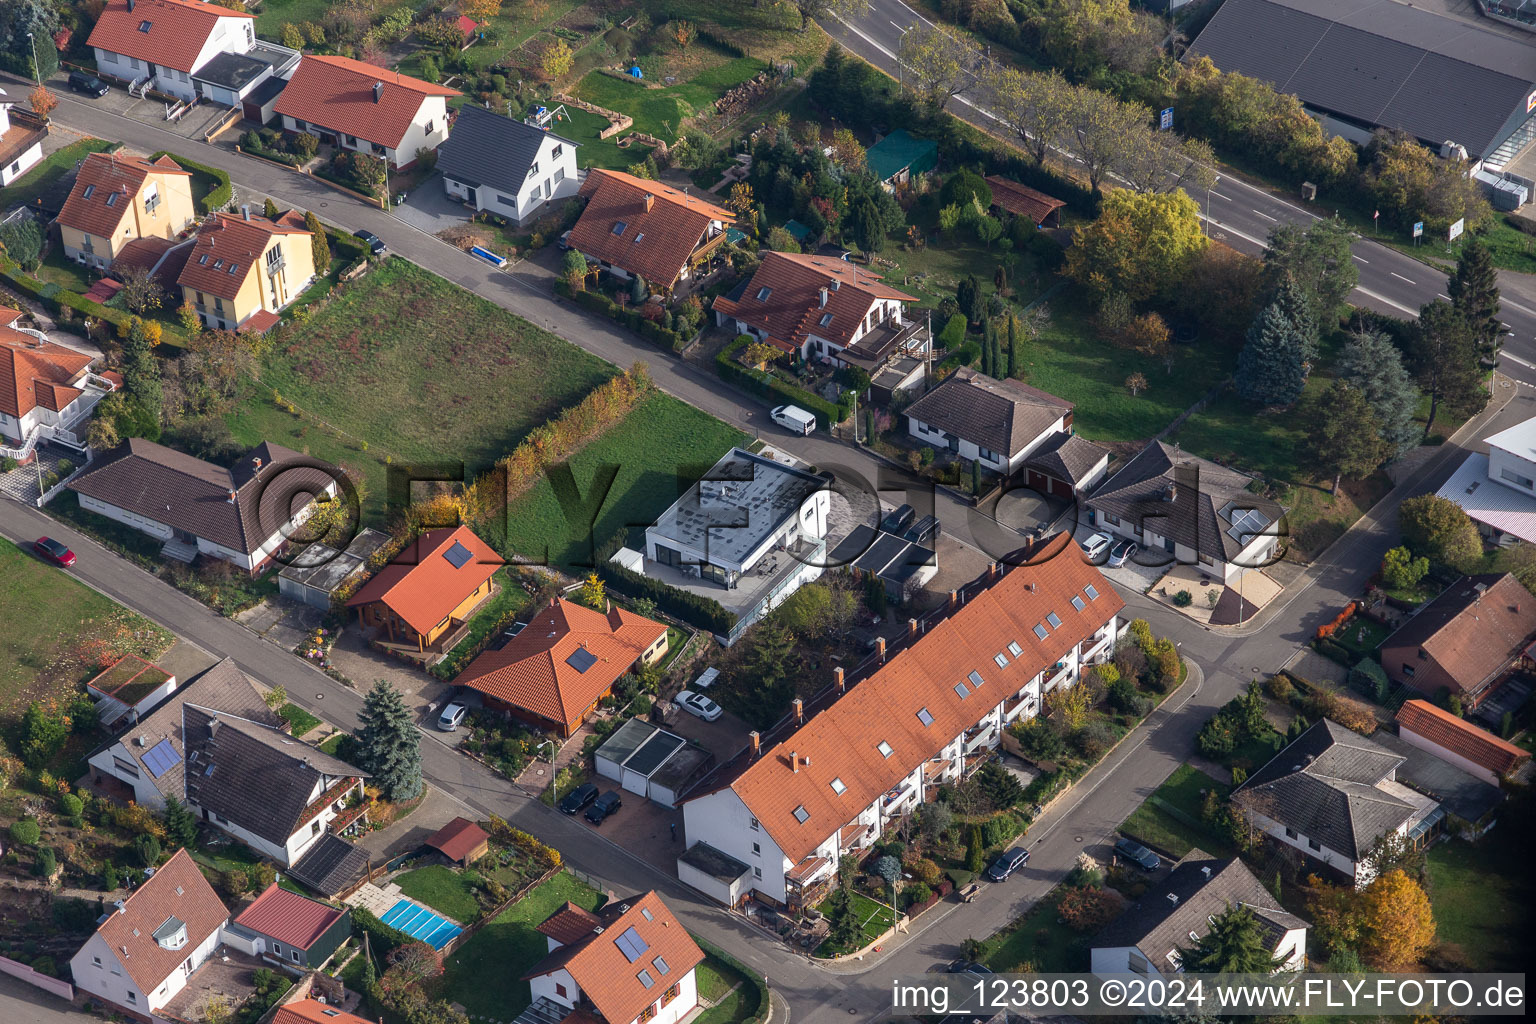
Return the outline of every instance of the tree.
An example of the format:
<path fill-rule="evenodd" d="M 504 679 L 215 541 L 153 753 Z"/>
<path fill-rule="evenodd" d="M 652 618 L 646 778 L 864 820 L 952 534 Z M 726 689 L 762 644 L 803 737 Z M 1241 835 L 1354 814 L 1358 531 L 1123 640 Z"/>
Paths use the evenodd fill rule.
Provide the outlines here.
<path fill-rule="evenodd" d="M 1386 552 L 1381 567 L 1384 583 L 1395 589 L 1410 589 L 1416 586 L 1429 571 L 1429 560 L 1423 556 L 1415 558 L 1406 546 L 1398 546 Z"/>
<path fill-rule="evenodd" d="M 831 142 L 832 158 L 848 172 L 857 172 L 865 170 L 867 166 L 867 150 L 857 139 L 851 130 L 845 127 L 838 127 L 833 132 Z"/>
<path fill-rule="evenodd" d="M 145 324 L 138 316 L 129 319 L 127 335 L 124 340 L 123 374 L 125 382 L 125 396 L 138 415 L 158 428 L 162 407 L 162 394 L 160 368 Z"/>
<path fill-rule="evenodd" d="M 1497 272 L 1489 247 L 1478 237 L 1474 237 L 1463 246 L 1454 272 L 1449 279 L 1447 289 L 1452 307 L 1466 323 L 1484 366 L 1491 367 L 1497 365 L 1497 356 L 1503 344 L 1504 329 L 1500 316 L 1500 298 Z"/>
<path fill-rule="evenodd" d="M 45 768 L 62 749 L 68 737 L 69 730 L 61 715 L 54 714 L 45 709 L 39 702 L 33 701 L 28 706 L 22 718 L 19 752 L 23 762 L 29 767 L 39 769 Z"/>
<path fill-rule="evenodd" d="M 1046 695 L 1045 704 L 1047 712 L 1069 730 L 1074 731 L 1085 724 L 1093 702 L 1089 686 L 1079 685 L 1061 685 Z"/>
<path fill-rule="evenodd" d="M 965 866 L 967 870 L 973 873 L 978 873 L 982 870 L 984 862 L 984 844 L 980 824 L 972 824 L 967 831 L 967 840 Z"/>
<path fill-rule="evenodd" d="M 386 992 L 393 986 L 414 986 L 441 975 L 444 970 L 443 958 L 433 947 L 421 940 L 403 944 L 390 951 L 386 958 L 390 966 L 385 976 Z"/>
<path fill-rule="evenodd" d="M 1436 300 L 1421 308 L 1414 345 L 1415 364 L 1420 386 L 1430 399 L 1430 409 L 1423 436 L 1429 437 L 1441 404 L 1474 411 L 1481 408 L 1488 396 L 1484 383 L 1477 344 L 1465 319 L 1443 300 Z"/>
<path fill-rule="evenodd" d="M 275 222 L 280 215 L 280 211 L 271 197 L 267 197 L 264 202 L 263 215 L 267 219 Z"/>
<path fill-rule="evenodd" d="M 331 259 L 328 237 L 328 233 L 316 214 L 311 211 L 307 211 L 304 218 L 306 230 L 311 232 L 312 255 L 316 275 L 323 275 L 329 270 Z"/>
<path fill-rule="evenodd" d="M 644 278 L 640 274 L 636 274 L 631 277 L 630 301 L 637 305 L 645 302 L 649 298 L 650 290 Z"/>
<path fill-rule="evenodd" d="M 280 38 L 283 45 L 298 50 L 302 50 L 305 44 L 304 38 L 299 28 L 292 23 L 285 23 L 280 32 Z"/>
<path fill-rule="evenodd" d="M 145 832 L 135 837 L 134 842 L 135 851 L 140 862 L 145 867 L 153 867 L 158 864 L 163 853 L 160 841 L 155 835 Z"/>
<path fill-rule="evenodd" d="M 992 63 L 984 68 L 983 81 L 991 110 L 1014 134 L 1038 165 L 1042 165 L 1053 148 L 1064 143 L 1071 131 L 1075 87 L 1055 71 L 1039 74 Z"/>
<path fill-rule="evenodd" d="M 1444 232 L 1455 220 L 1464 219 L 1468 229 L 1476 228 L 1491 216 L 1491 209 L 1481 193 L 1479 185 L 1460 161 L 1442 159 L 1412 138 L 1379 132 L 1367 149 L 1374 150 L 1371 162 L 1364 175 L 1364 184 L 1374 195 L 1378 207 L 1389 222 L 1405 227 L 1417 220 L 1423 220 L 1430 232 Z"/>
<path fill-rule="evenodd" d="M 1350 333 L 1340 356 L 1338 371 L 1340 378 L 1361 391 L 1376 417 L 1381 436 L 1391 449 L 1391 457 L 1399 457 L 1418 445 L 1421 439 L 1419 429 L 1415 421 L 1420 394 L 1402 363 L 1401 354 L 1384 332 L 1364 329 Z"/>
<path fill-rule="evenodd" d="M 477 22 L 486 22 L 495 17 L 500 11 L 502 4 L 502 0 L 460 0 L 460 11 Z"/>
<path fill-rule="evenodd" d="M 979 323 L 985 317 L 984 302 L 979 283 L 974 274 L 969 274 L 956 283 L 956 304 L 969 323 Z"/>
<path fill-rule="evenodd" d="M 362 725 L 354 737 L 358 764 L 370 773 L 387 798 L 394 801 L 410 800 L 420 795 L 422 788 L 419 734 L 401 694 L 388 682 L 379 680 L 367 694 L 359 718 Z"/>
<path fill-rule="evenodd" d="M 1140 393 L 1148 388 L 1148 381 L 1144 374 L 1139 372 L 1135 372 L 1127 376 L 1123 384 L 1133 397 L 1138 397 Z"/>
<path fill-rule="evenodd" d="M 893 885 L 901 876 L 901 863 L 899 859 L 888 854 L 875 859 L 871 868 L 871 873 L 882 879 L 888 885 Z"/>
<path fill-rule="evenodd" d="M 974 215 L 977 210 L 983 213 L 993 204 L 993 194 L 991 188 L 982 175 L 969 168 L 959 168 L 947 178 L 939 195 L 940 207 L 955 206 L 959 208 L 957 215 L 960 219 Z M 966 212 L 967 207 L 971 207 L 971 213 Z"/>
<path fill-rule="evenodd" d="M 44 240 L 42 231 L 35 220 L 30 217 L 22 217 L 0 227 L 0 248 L 25 270 L 29 271 L 35 269 L 40 259 Z"/>
<path fill-rule="evenodd" d="M 1178 957 L 1183 970 L 1188 973 L 1251 973 L 1268 975 L 1283 966 L 1284 961 L 1274 956 L 1265 932 L 1252 911 L 1245 905 L 1230 906 L 1211 920 L 1209 930 L 1187 947 L 1178 947 Z"/>
<path fill-rule="evenodd" d="M 1081 87 L 1074 90 L 1070 118 L 1073 148 L 1088 175 L 1090 188 L 1097 192 L 1105 177 L 1124 164 L 1135 150 L 1140 132 L 1145 130 L 1151 114 L 1143 105 L 1126 103 L 1099 89 Z M 1193 205 L 1184 192 L 1178 192 L 1187 200 Z"/>
<path fill-rule="evenodd" d="M 569 72 L 574 60 L 574 53 L 569 45 L 564 40 L 557 37 L 550 37 L 538 55 L 538 69 L 546 80 L 555 80 Z"/>
<path fill-rule="evenodd" d="M 971 73 L 981 58 L 973 45 L 940 26 L 924 21 L 920 21 L 901 36 L 897 58 L 905 68 L 905 81 L 910 82 L 931 110 L 941 111 L 949 99 L 969 84 Z"/>
<path fill-rule="evenodd" d="M 1335 380 L 1329 387 L 1313 421 L 1309 437 L 1312 459 L 1322 473 L 1333 475 L 1332 494 L 1337 495 L 1341 479 L 1346 475 L 1355 480 L 1362 480 L 1374 472 L 1391 455 L 1389 445 L 1382 439 L 1380 426 L 1371 407 L 1361 392 L 1344 381 Z"/>
<path fill-rule="evenodd" d="M 1134 190 L 1141 192 L 1162 192 L 1180 189 L 1196 194 L 1215 186 L 1214 153 L 1209 144 L 1202 140 L 1178 136 L 1171 132 L 1158 131 L 1144 122 L 1135 130 L 1127 141 L 1127 152 L 1116 169 Z"/>
<path fill-rule="evenodd" d="M 1271 287 L 1277 288 L 1288 276 L 1301 288 L 1314 315 L 1324 324 L 1334 324 L 1345 307 L 1348 297 L 1358 282 L 1358 271 L 1350 249 L 1353 236 L 1343 223 L 1335 219 L 1316 220 L 1305 228 L 1293 223 L 1280 224 L 1271 231 L 1263 262 Z"/>
<path fill-rule="evenodd" d="M 1113 293 L 1125 294 L 1132 302 L 1142 302 L 1170 289 L 1183 278 L 1192 262 L 1209 244 L 1201 230 L 1196 203 L 1185 193 L 1140 194 L 1127 190 L 1115 190 L 1104 198 L 1099 219 L 1074 231 L 1074 245 L 1068 251 L 1064 273 L 1091 289 L 1100 298 Z"/>
<path fill-rule="evenodd" d="M 1420 885 L 1401 869 L 1393 869 L 1378 876 L 1360 893 L 1359 908 L 1362 921 L 1360 952 L 1378 970 L 1389 972 L 1403 971 L 1419 963 L 1435 938 L 1435 924 L 1429 899 Z"/>
<path fill-rule="evenodd" d="M 1410 549 L 1419 552 L 1432 560 L 1456 567 L 1468 566 L 1482 557 L 1482 543 L 1475 524 L 1461 507 L 1452 501 L 1434 494 L 1426 494 L 1405 499 L 1399 506 L 1399 527 Z"/>
<path fill-rule="evenodd" d="M 1295 326 L 1296 332 L 1301 341 L 1304 372 L 1309 374 L 1317 359 L 1318 341 L 1318 327 L 1310 301 L 1306 294 L 1290 276 L 1286 275 L 1282 278 L 1272 300 L 1287 320 Z"/>
<path fill-rule="evenodd" d="M 793 6 L 802 19 L 800 31 L 805 32 L 812 21 L 825 18 L 829 16 L 850 20 L 860 17 L 869 9 L 868 0 L 792 0 Z"/>
<path fill-rule="evenodd" d="M 34 846 L 41 840 L 41 830 L 38 821 L 32 818 L 24 818 L 10 824 L 9 833 L 13 841 L 21 845 Z"/>
<path fill-rule="evenodd" d="M 688 49 L 697 36 L 697 29 L 694 23 L 680 19 L 672 22 L 670 26 L 670 34 L 673 39 L 684 51 Z"/>
<path fill-rule="evenodd" d="M 827 942 L 836 948 L 851 951 L 857 948 L 862 930 L 862 923 L 859 919 L 853 905 L 851 895 L 848 889 L 841 887 L 833 891 L 827 902 L 826 914 L 828 922 Z"/>
<path fill-rule="evenodd" d="M 58 106 L 59 101 L 56 95 L 51 92 L 44 86 L 38 85 L 29 92 L 29 104 L 36 115 L 45 121 L 49 118 L 50 113 Z"/>
<path fill-rule="evenodd" d="M 189 808 L 172 794 L 166 797 L 164 816 L 167 839 L 178 846 L 191 847 L 196 842 L 197 820 Z"/>
<path fill-rule="evenodd" d="M 58 869 L 57 854 L 51 846 L 43 846 L 38 849 L 36 861 L 34 867 L 36 874 L 46 879 L 51 879 Z"/>
<path fill-rule="evenodd" d="M 585 290 L 585 283 L 588 270 L 588 264 L 584 255 L 574 248 L 566 250 L 562 260 L 562 276 L 573 291 L 580 291 Z"/>
<path fill-rule="evenodd" d="M 1247 333 L 1245 344 L 1239 355 L 1235 384 L 1238 394 L 1245 399 L 1266 406 L 1291 406 L 1300 397 L 1305 384 L 1305 340 L 1296 325 L 1286 315 L 1280 303 L 1272 303 L 1262 310 Z"/>
<path fill-rule="evenodd" d="M 128 267 L 121 272 L 122 284 L 120 291 L 124 305 L 135 314 L 150 314 L 160 309 L 163 303 L 164 291 L 159 281 L 146 267 Z"/>
<path fill-rule="evenodd" d="M 0 65 L 28 79 L 48 80 L 58 68 L 58 54 L 51 37 L 60 24 L 60 8 L 46 0 L 5 0 L 0 5 Z"/>

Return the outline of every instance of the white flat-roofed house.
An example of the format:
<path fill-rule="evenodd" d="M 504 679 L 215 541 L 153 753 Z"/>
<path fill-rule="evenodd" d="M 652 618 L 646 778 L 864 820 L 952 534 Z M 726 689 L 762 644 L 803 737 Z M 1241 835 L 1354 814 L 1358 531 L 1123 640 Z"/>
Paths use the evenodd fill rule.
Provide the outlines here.
<path fill-rule="evenodd" d="M 1459 505 L 1477 524 L 1480 532 L 1490 543 L 1506 546 L 1522 541 L 1536 542 L 1536 417 L 1487 437 L 1488 453 L 1470 453 L 1451 477 L 1438 491 L 1438 495 Z"/>

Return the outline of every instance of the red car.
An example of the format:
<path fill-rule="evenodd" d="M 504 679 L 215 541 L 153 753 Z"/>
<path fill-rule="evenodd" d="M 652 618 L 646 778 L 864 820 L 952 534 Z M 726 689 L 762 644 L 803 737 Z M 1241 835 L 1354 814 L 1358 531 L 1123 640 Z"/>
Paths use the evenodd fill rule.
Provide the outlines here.
<path fill-rule="evenodd" d="M 74 565 L 76 560 L 75 554 L 63 544 L 48 537 L 43 537 L 34 542 L 33 548 L 35 553 L 46 560 L 53 562 L 63 567 L 70 567 Z"/>

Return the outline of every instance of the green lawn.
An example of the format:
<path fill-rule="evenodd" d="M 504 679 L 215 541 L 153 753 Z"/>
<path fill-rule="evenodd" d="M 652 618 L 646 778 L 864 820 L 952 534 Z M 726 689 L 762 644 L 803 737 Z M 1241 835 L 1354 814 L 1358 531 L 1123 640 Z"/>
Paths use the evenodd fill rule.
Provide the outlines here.
<path fill-rule="evenodd" d="M 0 630 L 0 735 L 9 735 L 30 702 L 65 702 L 81 691 L 80 683 L 98 673 L 102 666 L 85 650 L 99 641 L 119 653 L 135 653 L 152 660 L 172 646 L 172 634 L 73 579 L 66 570 L 51 567 L 13 543 L 0 538 L 0 621 L 11 625 Z"/>
<path fill-rule="evenodd" d="M 88 138 L 70 144 L 46 156 L 23 176 L 10 185 L 0 189 L 0 209 L 7 208 L 16 203 L 29 203 L 61 176 L 72 168 L 90 153 L 106 151 L 120 144 L 107 140 Z"/>
<path fill-rule="evenodd" d="M 644 399 L 620 424 L 575 454 L 568 462 L 581 497 L 591 500 L 594 480 L 602 470 L 617 472 L 593 523 L 592 510 L 569 520 L 547 476 L 508 507 L 506 518 L 509 546 L 521 555 L 566 566 L 590 565 L 593 545 L 604 543 L 622 527 L 644 528 L 732 446 L 746 443 L 747 434 L 659 391 Z"/>
<path fill-rule="evenodd" d="M 827 958 L 851 952 L 868 944 L 892 927 L 895 911 L 884 903 L 878 902 L 859 892 L 853 892 L 852 899 L 854 909 L 861 923 L 861 935 L 853 949 L 845 949 L 834 946 L 829 940 L 823 942 L 814 952 L 816 957 Z M 827 905 L 825 901 L 819 908 L 825 914 Z"/>
<path fill-rule="evenodd" d="M 620 148 L 616 141 L 622 133 L 605 140 L 598 136 L 610 125 L 607 118 L 571 105 L 565 105 L 568 117 L 551 126 L 551 131 L 579 144 L 576 157 L 580 168 L 600 167 L 605 169 L 622 170 L 643 159 L 649 147 Z"/>
<path fill-rule="evenodd" d="M 1435 844 L 1427 853 L 1431 900 L 1437 927 L 1437 942 L 1458 945 L 1475 969 L 1489 971 L 1519 970 L 1529 954 L 1520 952 L 1527 948 L 1533 892 L 1521 837 L 1525 829 L 1502 823 L 1475 845 L 1456 839 Z"/>
<path fill-rule="evenodd" d="M 318 749 L 331 756 L 338 756 L 337 752 L 346 734 L 337 732 L 318 745 Z"/>
<path fill-rule="evenodd" d="M 1232 850 L 1229 841 L 1198 824 L 1203 798 L 1201 789 L 1214 789 L 1220 799 L 1225 799 L 1231 787 L 1216 781 L 1191 765 L 1180 766 L 1157 790 L 1119 826 L 1122 833 L 1166 853 L 1183 858 L 1194 846 L 1219 856 L 1231 856 Z"/>
<path fill-rule="evenodd" d="M 564 871 L 542 885 L 480 929 L 446 961 L 443 989 L 448 999 L 462 1004 L 471 1017 L 511 1021 L 531 1003 L 529 984 L 520 977 L 547 955 L 547 940 L 535 927 L 568 900 L 591 911 L 598 906 L 601 894 Z"/>
<path fill-rule="evenodd" d="M 705 959 L 695 970 L 699 996 L 716 1004 L 697 1017 L 696 1024 L 736 1024 L 757 1016 L 760 1010 L 758 990 L 737 970 L 711 954 L 706 954 Z"/>
<path fill-rule="evenodd" d="M 633 130 L 657 136 L 669 142 L 674 140 L 683 121 L 709 107 L 728 90 L 750 79 L 766 67 L 762 61 L 746 57 L 738 57 L 702 71 L 688 80 L 658 88 L 647 88 L 644 84 L 595 71 L 589 73 L 577 84 L 574 94 L 581 99 L 601 107 L 630 115 L 634 120 Z"/>
<path fill-rule="evenodd" d="M 295 738 L 300 738 L 321 724 L 321 720 L 303 708 L 290 702 L 285 704 L 278 709 L 278 714 L 291 725 L 291 735 Z"/>
<path fill-rule="evenodd" d="M 253 446 L 263 441 L 277 443 L 359 473 L 364 481 L 360 496 L 364 519 L 372 523 L 384 517 L 387 495 L 387 467 L 380 454 L 366 452 L 359 440 L 306 415 L 302 409 L 293 414 L 275 404 L 269 387 L 251 380 L 242 389 L 242 398 L 225 417 L 234 437 L 243 446 Z"/>
<path fill-rule="evenodd" d="M 521 576 L 504 567 L 496 572 L 492 582 L 499 588 L 474 614 L 469 621 L 469 633 L 431 671 L 440 678 L 451 679 L 462 667 L 479 642 L 509 614 L 516 612 L 528 604 L 530 596 L 521 588 Z"/>
<path fill-rule="evenodd" d="M 1387 626 L 1361 615 L 1356 615 L 1349 620 L 1333 634 L 1333 639 L 1360 657 L 1371 656 L 1392 631 Z"/>
<path fill-rule="evenodd" d="M 474 896 L 474 888 L 461 872 L 443 865 L 433 865 L 404 873 L 394 879 L 405 895 L 438 911 L 462 924 L 471 923 L 480 916 L 479 905 Z"/>
<path fill-rule="evenodd" d="M 1061 972 L 1085 970 L 1087 966 L 1083 936 L 1067 927 L 1057 916 L 1056 907 L 1065 887 L 1060 886 L 1047 894 L 1028 912 L 1005 929 L 993 935 L 984 942 L 980 962 L 997 972 L 1012 972 L 1026 970 L 1041 972 Z"/>

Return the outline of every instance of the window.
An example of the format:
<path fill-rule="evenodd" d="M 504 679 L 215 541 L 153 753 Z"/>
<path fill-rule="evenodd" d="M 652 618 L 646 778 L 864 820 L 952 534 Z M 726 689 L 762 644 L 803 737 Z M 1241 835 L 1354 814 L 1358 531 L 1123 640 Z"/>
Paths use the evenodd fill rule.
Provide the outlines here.
<path fill-rule="evenodd" d="M 1080 595 L 1074 594 L 1070 602 L 1076 611 L 1084 611 L 1086 604 Z"/>
<path fill-rule="evenodd" d="M 81 198 L 89 200 L 93 196 L 96 186 L 93 184 L 87 184 Z"/>
<path fill-rule="evenodd" d="M 832 322 L 833 316 L 830 312 L 822 315 L 819 321 L 819 325 L 823 327 L 829 326 Z"/>
<path fill-rule="evenodd" d="M 758 819 L 754 817 L 750 818 L 750 828 L 754 831 L 760 831 L 760 824 Z"/>
<path fill-rule="evenodd" d="M 301 955 L 299 949 L 290 948 L 290 959 L 297 964 L 301 959 Z"/>
<path fill-rule="evenodd" d="M 678 997 L 680 993 L 680 983 L 675 983 L 664 992 L 661 1002 L 662 1006 L 665 1006 Z"/>
<path fill-rule="evenodd" d="M 551 154 L 552 158 L 556 158 L 560 157 L 563 151 L 563 145 L 558 144 L 553 147 Z"/>
<path fill-rule="evenodd" d="M 809 813 L 803 805 L 799 805 L 793 810 L 792 814 L 799 823 L 803 824 L 809 819 Z"/>
<path fill-rule="evenodd" d="M 981 460 L 990 461 L 994 462 L 999 461 L 997 454 L 985 447 L 978 445 L 978 455 Z"/>
<path fill-rule="evenodd" d="M 762 875 L 762 871 L 760 867 L 754 867 L 753 870 L 755 879 L 761 880 L 763 876 Z"/>
<path fill-rule="evenodd" d="M 642 241 L 645 236 L 644 231 L 638 232 L 634 239 L 634 243 L 637 244 Z"/>
<path fill-rule="evenodd" d="M 237 271 L 239 264 L 232 261 L 227 270 L 228 275 L 235 275 Z"/>
<path fill-rule="evenodd" d="M 1501 479 L 1507 482 L 1513 483 L 1525 489 L 1532 489 L 1536 484 L 1532 479 L 1519 474 L 1507 468 L 1503 468 L 1500 473 Z"/>
<path fill-rule="evenodd" d="M 563 167 L 556 167 L 553 175 L 553 179 L 557 184 L 565 179 L 565 172 Z"/>
<path fill-rule="evenodd" d="M 1033 631 L 1040 640 L 1045 640 L 1048 636 L 1048 632 L 1043 623 L 1033 627 Z"/>
<path fill-rule="evenodd" d="M 1402 666 L 1402 672 L 1406 677 L 1411 678 L 1415 675 L 1415 667 L 1409 664 L 1405 663 Z"/>
<path fill-rule="evenodd" d="M 1116 516 L 1107 512 L 1103 512 L 1102 517 L 1105 522 L 1111 525 L 1121 525 L 1121 520 Z"/>
<path fill-rule="evenodd" d="M 977 671 L 974 670 L 969 672 L 967 677 L 973 688 L 979 689 L 984 683 L 984 681 Z"/>
<path fill-rule="evenodd" d="M 638 1018 L 639 1024 L 645 1024 L 656 1016 L 657 1009 L 654 1003 L 646 1007 L 641 1013 Z"/>
<path fill-rule="evenodd" d="M 832 780 L 830 784 L 833 790 L 837 795 L 841 795 L 845 792 L 847 787 L 839 777 Z"/>
<path fill-rule="evenodd" d="M 1309 848 L 1315 851 L 1319 851 L 1322 849 L 1320 843 L 1314 839 L 1309 839 L 1308 844 Z"/>
<path fill-rule="evenodd" d="M 136 1005 L 137 999 L 136 993 L 130 990 L 126 994 L 128 1003 Z"/>
<path fill-rule="evenodd" d="M 656 970 L 658 974 L 664 976 L 670 973 L 670 967 L 666 962 L 663 957 L 658 955 L 653 962 L 652 966 Z"/>
<path fill-rule="evenodd" d="M 627 227 L 627 222 L 619 221 L 614 224 L 612 231 L 613 236 L 621 236 Z"/>
<path fill-rule="evenodd" d="M 1095 587 L 1090 584 L 1084 587 L 1084 592 L 1087 596 L 1089 600 L 1098 600 L 1099 594 Z"/>
<path fill-rule="evenodd" d="M 882 741 L 877 745 L 877 749 L 882 756 L 882 757 L 887 758 L 893 753 L 893 749 L 886 741 Z"/>
<path fill-rule="evenodd" d="M 282 950 L 280 943 L 272 942 L 272 952 L 276 955 L 281 956 Z"/>
<path fill-rule="evenodd" d="M 280 247 L 275 246 L 267 252 L 265 258 L 269 267 L 273 266 L 279 262 L 281 258 L 282 251 Z"/>
<path fill-rule="evenodd" d="M 766 301 L 771 294 L 773 288 L 766 286 L 762 286 L 757 292 L 756 297 L 758 301 Z"/>
<path fill-rule="evenodd" d="M 760 856 L 761 854 L 760 844 L 756 843 L 752 843 L 752 852 L 754 856 Z"/>
<path fill-rule="evenodd" d="M 93 956 L 92 959 L 94 967 L 101 968 L 102 966 L 102 961 L 100 956 Z"/>
<path fill-rule="evenodd" d="M 312 822 L 311 831 L 311 835 L 314 836 L 319 835 L 321 826 L 319 821 Z"/>
<path fill-rule="evenodd" d="M 934 720 L 927 706 L 918 709 L 917 716 L 924 726 L 931 726 Z"/>
<path fill-rule="evenodd" d="M 640 981 L 644 988 L 649 989 L 653 987 L 655 983 L 654 979 L 647 970 L 643 969 L 637 973 L 636 977 Z"/>
<path fill-rule="evenodd" d="M 1047 615 L 1046 620 L 1053 630 L 1061 627 L 1063 621 L 1053 612 Z"/>
<path fill-rule="evenodd" d="M 1287 827 L 1284 830 L 1286 838 L 1294 840 L 1299 837 L 1297 832 L 1293 828 Z"/>
<path fill-rule="evenodd" d="M 994 655 L 994 662 L 1001 668 L 1006 667 L 1008 663 L 1008 659 L 1004 653 L 1000 652 Z"/>
<path fill-rule="evenodd" d="M 142 20 L 139 26 L 139 32 L 147 34 L 151 28 L 152 22 L 148 20 Z"/>
<path fill-rule="evenodd" d="M 555 983 L 555 991 L 558 996 L 565 997 L 567 996 L 567 991 L 563 983 Z"/>
<path fill-rule="evenodd" d="M 651 911 L 647 908 L 642 907 L 641 910 L 642 917 L 649 922 L 654 921 L 654 916 Z M 666 973 L 666 969 L 663 969 L 662 973 Z"/>
<path fill-rule="evenodd" d="M 969 697 L 970 691 L 964 682 L 955 684 L 954 689 L 961 699 Z"/>
<path fill-rule="evenodd" d="M 1422 648 L 1420 648 L 1417 653 L 1418 658 L 1421 660 L 1428 660 L 1428 656 L 1426 651 Z"/>
<path fill-rule="evenodd" d="M 434 133 L 435 130 L 433 121 L 430 120 L 425 123 L 424 128 L 425 133 L 429 135 Z"/>

